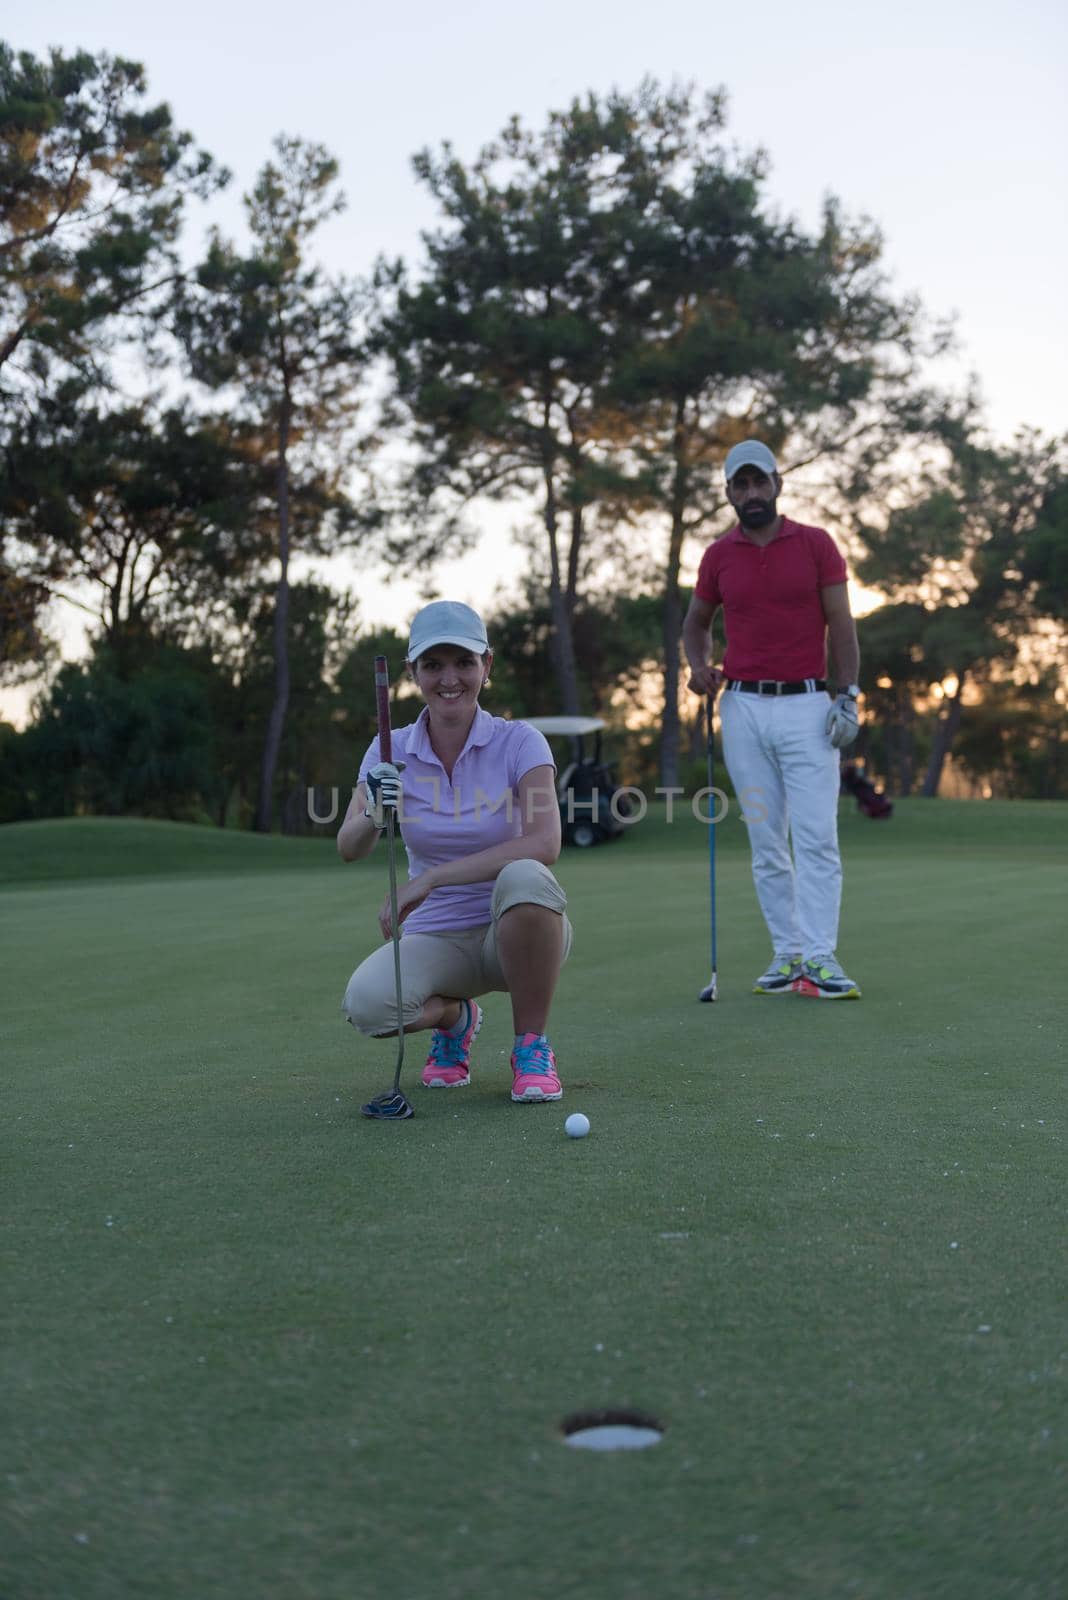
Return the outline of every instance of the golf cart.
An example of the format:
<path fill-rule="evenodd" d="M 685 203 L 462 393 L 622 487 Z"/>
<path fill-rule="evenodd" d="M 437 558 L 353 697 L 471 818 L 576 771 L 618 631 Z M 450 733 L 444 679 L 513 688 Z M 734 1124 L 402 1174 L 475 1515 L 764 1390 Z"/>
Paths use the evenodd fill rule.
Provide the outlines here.
<path fill-rule="evenodd" d="M 631 809 L 630 796 L 618 790 L 610 766 L 602 760 L 602 731 L 606 725 L 602 720 L 590 717 L 551 716 L 523 719 L 548 738 L 563 738 L 571 741 L 570 760 L 559 767 L 557 789 L 564 841 L 584 849 L 619 836 L 627 826 L 626 819 Z M 586 740 L 593 737 L 593 750 L 587 751 Z"/>

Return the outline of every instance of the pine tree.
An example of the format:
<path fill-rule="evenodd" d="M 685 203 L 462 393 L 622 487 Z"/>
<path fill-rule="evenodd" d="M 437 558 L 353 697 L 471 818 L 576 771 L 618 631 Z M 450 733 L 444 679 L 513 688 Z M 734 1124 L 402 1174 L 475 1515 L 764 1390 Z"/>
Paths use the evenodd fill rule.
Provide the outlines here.
<path fill-rule="evenodd" d="M 52 49 L 44 60 L 0 42 L 0 445 L 33 428 L 36 407 L 60 394 L 68 406 L 72 396 L 109 385 L 111 352 L 121 338 L 149 339 L 178 271 L 176 247 L 187 200 L 212 193 L 227 177 L 174 123 L 168 106 L 148 104 L 144 70 L 132 61 Z M 44 625 L 51 590 L 41 571 L 49 566 L 23 526 L 17 539 L 6 524 L 0 530 L 0 673 L 8 680 L 34 670 L 51 649 Z"/>
<path fill-rule="evenodd" d="M 194 148 L 191 135 L 176 129 L 168 105 L 147 105 L 145 71 L 135 62 L 80 52 L 69 56 L 55 48 L 44 61 L 0 43 L 0 405 L 9 408 L 28 383 L 40 383 L 58 363 L 99 377 L 117 318 L 154 309 L 176 270 L 175 246 L 188 196 L 204 196 L 227 178 L 206 154 Z"/>
<path fill-rule="evenodd" d="M 264 560 L 264 530 L 256 515 L 257 485 L 263 471 L 247 438 L 227 420 L 196 417 L 186 404 L 160 411 L 150 399 L 115 407 L 87 403 L 81 395 L 62 390 L 55 396 L 43 396 L 11 433 L 0 464 L 0 516 L 23 582 L 38 586 L 41 602 L 64 599 L 92 617 L 95 641 L 107 648 L 118 671 L 131 674 L 141 667 L 161 629 L 201 638 L 213 609 L 228 608 L 235 587 L 255 577 Z"/>
<path fill-rule="evenodd" d="M 337 186 L 337 164 L 322 146 L 282 135 L 275 142 L 276 159 L 267 163 L 245 205 L 253 245 L 247 255 L 215 233 L 194 284 L 182 287 L 174 324 L 188 354 L 192 374 L 209 387 L 233 397 L 233 413 L 257 433 L 273 472 L 277 576 L 273 620 L 274 694 L 265 734 L 255 828 L 271 830 L 275 809 L 275 773 L 287 712 L 290 683 L 288 652 L 290 566 L 293 553 L 334 550 L 358 532 L 359 523 L 345 483 L 353 458 L 352 431 L 364 356 L 355 327 L 362 299 L 358 285 L 344 278 L 329 279 L 307 256 L 315 232 L 345 205 Z"/>
<path fill-rule="evenodd" d="M 919 307 L 890 295 L 880 270 L 881 239 L 872 224 L 845 220 L 835 202 L 827 201 L 820 230 L 814 236 L 771 212 L 763 191 L 768 166 L 762 154 L 740 157 L 725 140 L 726 106 L 721 93 L 698 100 L 690 89 L 662 93 L 647 84 L 630 121 L 619 174 L 627 199 L 616 220 L 628 242 L 625 267 L 616 280 L 619 321 L 636 332 L 616 372 L 611 395 L 631 419 L 640 509 L 666 528 L 660 578 L 663 612 L 664 706 L 661 736 L 661 783 L 678 783 L 681 568 L 688 545 L 707 540 L 726 507 L 722 464 L 729 446 L 747 436 L 761 437 L 790 464 L 828 456 L 870 433 L 882 438 L 888 426 L 887 399 L 907 392 L 914 379 Z"/>
<path fill-rule="evenodd" d="M 974 402 L 969 397 L 939 423 L 943 449 L 917 471 L 911 498 L 858 529 L 866 552 L 856 567 L 860 579 L 885 593 L 900 615 L 913 622 L 909 673 L 922 676 L 925 686 L 945 684 L 921 794 L 936 796 L 943 769 L 965 717 L 968 690 L 985 693 L 994 685 L 1014 678 L 1037 682 L 1050 669 L 1064 673 L 1068 582 L 1068 439 L 1048 438 L 1024 428 L 1009 445 L 997 445 L 986 436 Z"/>
<path fill-rule="evenodd" d="M 534 500 L 538 505 L 552 629 L 551 648 L 560 706 L 569 713 L 581 710 L 573 635 L 575 608 L 589 553 L 593 514 L 621 485 L 620 469 L 608 441 L 614 429 L 603 394 L 617 341 L 604 293 L 606 267 L 615 249 L 611 217 L 611 172 L 628 108 L 616 97 L 603 106 L 592 96 L 551 117 L 539 134 L 513 120 L 467 169 L 447 144 L 438 158 L 426 150 L 414 159 L 416 174 L 438 202 L 445 221 L 424 238 L 428 258 L 415 275 L 401 263 L 379 264 L 378 283 L 384 301 L 375 341 L 390 363 L 393 387 L 388 422 L 403 435 L 414 457 L 400 498 L 399 517 L 415 531 L 395 544 L 398 555 L 413 562 L 464 542 L 463 513 L 477 498 Z"/>

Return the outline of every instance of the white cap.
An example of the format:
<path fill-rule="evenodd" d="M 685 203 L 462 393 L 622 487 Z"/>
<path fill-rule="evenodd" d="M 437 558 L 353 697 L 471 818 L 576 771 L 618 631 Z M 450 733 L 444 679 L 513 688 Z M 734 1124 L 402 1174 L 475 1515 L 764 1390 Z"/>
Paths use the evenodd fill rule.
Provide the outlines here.
<path fill-rule="evenodd" d="M 763 443 L 757 440 L 747 440 L 736 445 L 728 452 L 725 463 L 725 475 L 728 483 L 741 468 L 748 465 L 756 467 L 770 477 L 777 472 L 777 463 L 771 450 Z"/>
<path fill-rule="evenodd" d="M 414 662 L 427 650 L 436 645 L 451 644 L 481 656 L 490 648 L 484 622 L 473 609 L 461 603 L 452 601 L 435 601 L 422 608 L 411 622 L 408 660 Z"/>

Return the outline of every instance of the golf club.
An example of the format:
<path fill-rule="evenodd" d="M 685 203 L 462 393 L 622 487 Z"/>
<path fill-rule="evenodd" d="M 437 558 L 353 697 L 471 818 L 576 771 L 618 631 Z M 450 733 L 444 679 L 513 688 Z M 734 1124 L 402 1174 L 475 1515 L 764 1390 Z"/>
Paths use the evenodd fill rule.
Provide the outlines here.
<path fill-rule="evenodd" d="M 707 750 L 707 784 L 709 791 L 709 821 L 708 826 L 710 881 L 711 953 L 711 979 L 699 996 L 700 1002 L 715 1002 L 717 998 L 717 928 L 716 905 L 716 825 L 714 820 L 715 808 L 713 791 L 714 785 L 714 698 L 710 693 L 706 702 Z"/>
<path fill-rule="evenodd" d="M 384 1120 L 399 1120 L 412 1117 L 415 1111 L 399 1087 L 404 1051 L 403 1003 L 397 897 L 396 858 L 396 807 L 386 805 L 385 810 L 391 910 L 391 929 L 395 974 L 398 1053 L 392 1089 L 375 1097 L 361 1108 L 363 1116 Z M 388 664 L 385 656 L 376 656 L 374 669 L 380 761 L 392 762 Z"/>

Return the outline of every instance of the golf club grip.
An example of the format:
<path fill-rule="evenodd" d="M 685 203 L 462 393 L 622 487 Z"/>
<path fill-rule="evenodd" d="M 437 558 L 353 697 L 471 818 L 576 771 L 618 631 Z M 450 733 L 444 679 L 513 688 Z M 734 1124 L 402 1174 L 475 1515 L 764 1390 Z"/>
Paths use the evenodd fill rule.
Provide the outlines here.
<path fill-rule="evenodd" d="M 374 671 L 379 747 L 379 759 L 384 762 L 392 762 L 389 693 L 390 685 L 387 658 L 381 655 L 374 659 Z"/>

